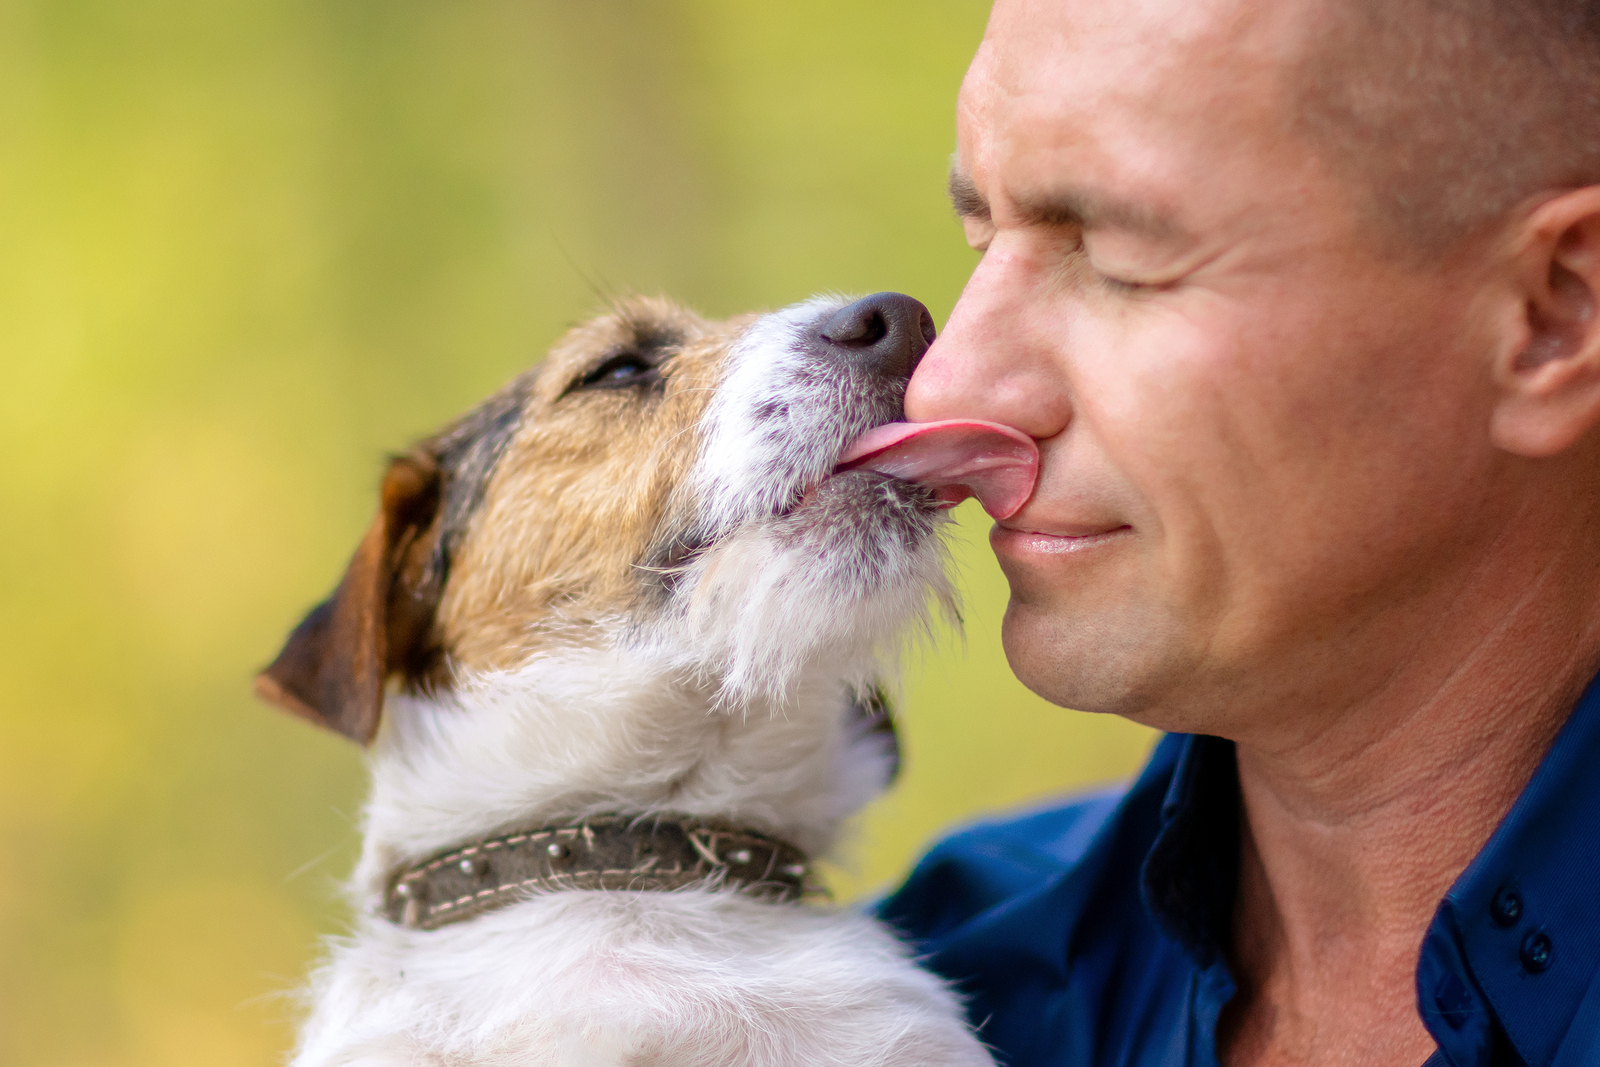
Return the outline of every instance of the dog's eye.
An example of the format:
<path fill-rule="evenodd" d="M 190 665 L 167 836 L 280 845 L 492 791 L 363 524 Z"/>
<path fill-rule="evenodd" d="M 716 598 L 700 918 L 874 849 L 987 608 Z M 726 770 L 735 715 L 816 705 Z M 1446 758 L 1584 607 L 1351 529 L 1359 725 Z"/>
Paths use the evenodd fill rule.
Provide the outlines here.
<path fill-rule="evenodd" d="M 574 384 L 572 389 L 619 387 L 631 386 L 655 381 L 658 377 L 658 369 L 638 354 L 627 352 L 609 358 Z"/>

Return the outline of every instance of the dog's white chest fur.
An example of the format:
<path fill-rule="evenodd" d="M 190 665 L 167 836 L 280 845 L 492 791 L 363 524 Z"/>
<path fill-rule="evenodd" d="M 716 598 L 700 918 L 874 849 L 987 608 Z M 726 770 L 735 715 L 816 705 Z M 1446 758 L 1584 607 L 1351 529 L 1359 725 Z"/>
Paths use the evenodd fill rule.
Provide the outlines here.
<path fill-rule="evenodd" d="M 455 1065 L 971 1064 L 991 1063 L 962 1021 L 959 1006 L 943 984 L 911 963 L 904 946 L 872 919 L 844 908 L 764 903 L 735 891 L 696 890 L 676 892 L 553 891 L 436 931 L 409 930 L 368 914 L 339 946 L 315 982 L 314 1011 L 295 1067 Z M 370 909 L 396 861 L 539 812 L 574 816 L 618 810 L 718 815 L 821 850 L 837 821 L 880 785 L 885 772 L 882 740 L 855 728 L 832 680 L 798 679 L 787 708 L 755 708 L 739 719 L 708 710 L 705 693 L 692 684 L 671 685 L 672 665 L 594 649 L 544 655 L 516 673 L 487 679 L 443 700 L 391 698 L 386 730 L 375 750 L 366 849 L 351 888 Z"/>
<path fill-rule="evenodd" d="M 902 946 L 872 920 L 849 912 L 755 902 L 732 893 L 694 892 L 667 893 L 572 892 L 551 894 L 432 933 L 416 933 L 373 922 L 340 950 L 324 976 L 299 1065 L 495 1065 L 651 1065 L 988 1064 L 988 1058 L 966 1030 L 949 991 L 909 961 Z"/>

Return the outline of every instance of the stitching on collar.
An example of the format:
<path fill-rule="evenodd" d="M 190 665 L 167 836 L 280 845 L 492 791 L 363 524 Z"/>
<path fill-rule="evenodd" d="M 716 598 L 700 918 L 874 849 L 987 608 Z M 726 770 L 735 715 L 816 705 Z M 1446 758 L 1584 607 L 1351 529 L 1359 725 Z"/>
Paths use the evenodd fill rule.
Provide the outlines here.
<path fill-rule="evenodd" d="M 471 918 L 535 893 L 568 890 L 674 891 L 691 888 L 733 890 L 773 903 L 793 902 L 818 889 L 807 881 L 812 870 L 806 855 L 792 845 L 760 833 L 688 817 L 603 815 L 575 822 L 513 832 L 459 846 L 395 873 L 389 880 L 377 913 L 406 929 L 430 930 Z"/>

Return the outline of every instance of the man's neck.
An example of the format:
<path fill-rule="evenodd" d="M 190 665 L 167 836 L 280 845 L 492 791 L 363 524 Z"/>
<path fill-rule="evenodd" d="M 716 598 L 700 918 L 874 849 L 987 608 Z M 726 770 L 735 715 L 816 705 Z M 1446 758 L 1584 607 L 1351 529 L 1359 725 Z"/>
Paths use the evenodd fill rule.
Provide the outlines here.
<path fill-rule="evenodd" d="M 1490 607 L 1477 619 L 1462 614 L 1441 624 L 1412 661 L 1360 706 L 1331 719 L 1328 728 L 1289 739 L 1270 733 L 1238 739 L 1237 756 L 1242 799 L 1241 866 L 1235 909 L 1233 957 L 1241 991 L 1224 1020 L 1220 1051 L 1230 1067 L 1352 1063 L 1421 1063 L 1434 1046 L 1416 1011 L 1414 978 L 1422 939 L 1442 897 L 1487 841 L 1532 775 L 1596 667 L 1593 585 L 1553 565 L 1523 576 L 1514 596 L 1471 598 Z M 1464 656 L 1428 655 L 1451 647 L 1469 649 Z"/>

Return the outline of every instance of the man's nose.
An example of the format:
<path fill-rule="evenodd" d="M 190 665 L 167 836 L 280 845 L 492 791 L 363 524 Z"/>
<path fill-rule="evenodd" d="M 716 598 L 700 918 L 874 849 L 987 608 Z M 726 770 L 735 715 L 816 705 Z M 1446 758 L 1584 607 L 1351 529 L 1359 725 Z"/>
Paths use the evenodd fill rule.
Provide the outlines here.
<path fill-rule="evenodd" d="M 909 377 L 936 337 L 931 313 L 918 301 L 901 293 L 881 292 L 861 299 L 824 318 L 817 327 L 816 342 L 827 354 L 867 373 L 898 378 Z"/>
<path fill-rule="evenodd" d="M 944 328 L 908 384 L 904 403 L 907 420 L 917 422 L 959 418 L 979 419 L 1010 425 L 1041 441 L 1062 431 L 1071 417 L 1063 351 L 1065 322 L 1048 313 L 1061 302 L 1046 300 L 1054 281 L 1004 247 L 991 246 L 967 283 Z"/>

